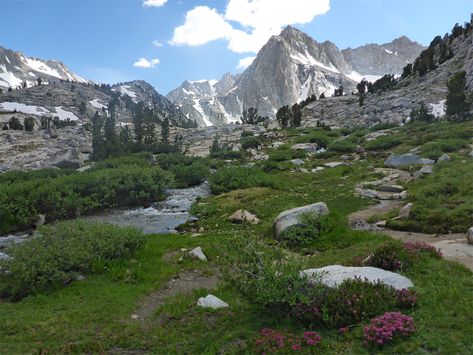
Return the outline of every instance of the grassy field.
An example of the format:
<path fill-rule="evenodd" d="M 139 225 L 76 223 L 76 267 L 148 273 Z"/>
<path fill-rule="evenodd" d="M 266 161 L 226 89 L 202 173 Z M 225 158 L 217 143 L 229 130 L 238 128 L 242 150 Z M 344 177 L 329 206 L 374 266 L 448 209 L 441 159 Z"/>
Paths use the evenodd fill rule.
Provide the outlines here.
<path fill-rule="evenodd" d="M 408 126 L 395 130 L 396 139 L 385 141 L 378 146 L 371 142 L 369 159 L 315 173 L 291 172 L 289 160 L 294 157 L 286 146 L 270 152 L 272 170 L 263 163 L 253 177 L 246 171 L 231 181 L 225 181 L 226 173 L 211 179 L 220 194 L 199 200 L 191 211 L 199 217 L 197 224 L 185 226 L 188 232 L 178 235 L 151 235 L 145 237 L 144 245 L 131 256 L 98 263 L 83 281 L 76 281 L 67 286 L 29 296 L 16 303 L 0 301 L 0 353 L 140 353 L 179 354 L 254 353 L 256 339 L 261 329 L 265 327 L 298 334 L 308 329 L 287 315 L 257 305 L 244 295 L 217 270 L 225 264 L 225 257 L 241 252 L 230 248 L 229 240 L 255 241 L 300 258 L 305 267 L 319 267 L 332 264 L 353 265 L 385 243 L 388 238 L 379 234 L 351 230 L 347 223 L 347 215 L 365 207 L 370 203 L 353 195 L 356 183 L 377 179 L 374 170 L 391 151 L 404 152 L 414 148 L 411 134 L 416 134 L 422 143 L 421 150 L 435 140 L 448 139 L 465 140 L 462 132 L 470 130 L 472 124 L 429 126 Z M 400 272 L 414 282 L 419 305 L 406 313 L 415 319 L 416 332 L 406 340 L 396 342 L 386 348 L 368 349 L 362 345 L 362 328 L 367 322 L 353 325 L 348 333 L 341 335 L 337 329 L 317 328 L 323 342 L 311 352 L 331 354 L 400 353 L 469 354 L 473 352 L 473 274 L 462 266 L 442 259 L 421 257 L 409 268 Z M 471 162 L 463 163 L 466 153 L 463 142 L 450 152 L 453 161 L 435 167 L 435 174 L 408 185 L 410 199 L 420 208 L 410 223 L 424 229 L 428 225 L 437 225 L 432 216 L 438 208 L 450 208 L 447 201 L 458 201 L 461 193 L 464 201 L 452 207 L 463 211 L 473 204 L 473 190 L 459 179 L 473 170 Z M 326 202 L 330 210 L 330 231 L 320 238 L 300 247 L 285 248 L 273 238 L 272 221 L 281 211 L 320 201 Z M 172 279 L 186 270 L 197 270 L 204 275 L 219 275 L 220 281 L 213 291 L 197 289 L 188 294 L 173 297 L 154 311 L 146 322 L 134 320 L 132 316 L 148 300 L 147 295 L 164 287 Z M 285 133 L 291 142 L 319 141 L 334 148 L 331 154 L 308 158 L 304 167 L 311 168 L 336 159 L 358 144 L 366 145 L 362 138 L 366 131 L 354 130 L 347 139 L 350 144 L 335 144 L 342 133 L 315 129 L 302 131 L 291 130 Z M 214 311 L 196 307 L 196 299 L 209 293 L 213 294 L 230 304 L 230 308 Z M 255 214 L 263 221 L 259 225 L 231 224 L 227 217 L 241 207 Z M 200 245 L 210 260 L 206 263 L 185 257 L 184 248 L 188 250 Z M 471 216 L 452 213 L 451 221 L 471 220 Z M 459 189 L 454 193 L 446 192 L 439 187 L 451 183 Z M 216 160 L 213 164 L 221 172 L 227 163 Z M 460 164 L 463 174 L 453 174 Z"/>

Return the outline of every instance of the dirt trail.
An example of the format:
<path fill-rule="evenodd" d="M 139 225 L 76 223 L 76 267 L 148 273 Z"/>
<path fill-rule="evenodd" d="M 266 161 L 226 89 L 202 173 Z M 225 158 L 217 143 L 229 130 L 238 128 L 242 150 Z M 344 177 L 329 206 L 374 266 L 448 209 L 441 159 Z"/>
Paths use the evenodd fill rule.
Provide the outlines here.
<path fill-rule="evenodd" d="M 378 205 L 369 207 L 363 210 L 355 212 L 348 216 L 350 226 L 355 227 L 363 226 L 363 229 L 377 231 L 386 235 L 392 238 L 406 242 L 425 242 L 440 250 L 446 259 L 457 261 L 473 271 L 473 245 L 468 245 L 465 234 L 435 234 L 437 235 L 392 230 L 382 227 L 368 224 L 366 221 L 371 217 L 385 213 L 395 208 L 399 208 L 402 204 L 402 201 L 381 201 Z"/>
<path fill-rule="evenodd" d="M 204 275 L 199 271 L 194 270 L 190 271 L 184 271 L 172 279 L 162 288 L 153 292 L 145 297 L 140 304 L 139 308 L 134 313 L 132 317 L 133 320 L 141 322 L 151 320 L 155 312 L 160 306 L 164 305 L 167 299 L 178 294 L 188 294 L 197 289 L 211 289 L 215 288 L 219 280 L 219 273 L 217 272 L 213 275 Z"/>

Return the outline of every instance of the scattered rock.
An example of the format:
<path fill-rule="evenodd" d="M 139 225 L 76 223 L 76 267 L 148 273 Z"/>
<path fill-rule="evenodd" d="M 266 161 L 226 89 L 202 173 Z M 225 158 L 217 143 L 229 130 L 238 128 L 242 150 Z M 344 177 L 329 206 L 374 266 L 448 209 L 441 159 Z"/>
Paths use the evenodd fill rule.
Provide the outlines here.
<path fill-rule="evenodd" d="M 306 163 L 303 160 L 299 159 L 294 159 L 290 161 L 292 162 L 291 163 L 295 165 L 303 165 Z"/>
<path fill-rule="evenodd" d="M 422 174 L 432 174 L 433 172 L 433 166 L 429 165 L 425 165 L 427 166 L 423 166 L 418 172 Z"/>
<path fill-rule="evenodd" d="M 401 275 L 381 269 L 372 267 L 347 267 L 339 265 L 332 265 L 321 268 L 305 270 L 301 272 L 305 274 L 310 278 L 315 281 L 320 279 L 322 283 L 330 287 L 337 287 L 344 281 L 350 279 L 361 279 L 371 283 L 375 283 L 379 282 L 392 287 L 398 290 L 410 288 L 414 286 L 411 280 Z"/>
<path fill-rule="evenodd" d="M 7 261 L 11 259 L 12 258 L 8 255 L 4 253 L 0 252 L 0 260 L 4 260 Z"/>
<path fill-rule="evenodd" d="M 305 213 L 313 213 L 318 216 L 327 215 L 329 212 L 328 208 L 326 204 L 322 202 L 319 202 L 314 204 L 304 206 L 288 210 L 281 213 L 276 217 L 273 224 L 276 237 L 290 228 L 294 226 L 300 225 L 299 216 Z"/>
<path fill-rule="evenodd" d="M 80 168 L 76 169 L 76 171 L 81 172 L 85 172 L 91 169 L 92 167 L 91 165 L 88 165 L 84 166 Z"/>
<path fill-rule="evenodd" d="M 296 144 L 290 149 L 297 150 L 301 150 L 307 152 L 305 153 L 314 154 L 318 151 L 317 150 L 318 147 L 316 143 L 299 143 L 301 144 Z"/>
<path fill-rule="evenodd" d="M 398 185 L 382 185 L 376 188 L 377 191 L 387 192 L 396 193 L 400 193 L 405 190 L 404 189 L 402 186 Z"/>
<path fill-rule="evenodd" d="M 451 160 L 450 156 L 447 154 L 446 153 L 442 154 L 438 159 L 438 162 L 442 162 L 449 161 Z"/>
<path fill-rule="evenodd" d="M 76 281 L 84 281 L 85 280 L 85 276 L 81 275 L 79 275 L 76 277 Z"/>
<path fill-rule="evenodd" d="M 312 171 L 310 172 L 315 173 L 325 170 L 325 168 L 323 167 L 317 167 L 310 170 Z"/>
<path fill-rule="evenodd" d="M 136 314 L 133 314 L 131 317 L 131 319 L 136 320 L 140 319 L 138 318 L 140 317 Z"/>
<path fill-rule="evenodd" d="M 472 227 L 467 231 L 466 236 L 467 240 L 468 244 L 469 244 L 473 245 L 473 227 Z"/>
<path fill-rule="evenodd" d="M 330 163 L 325 163 L 324 166 L 330 168 L 334 168 L 340 166 L 347 165 L 346 163 L 340 162 L 328 162 Z"/>
<path fill-rule="evenodd" d="M 413 206 L 413 204 L 411 203 L 409 203 L 407 204 L 401 208 L 399 213 L 397 217 L 397 219 L 405 219 L 409 218 L 410 213 Z"/>
<path fill-rule="evenodd" d="M 406 191 L 402 191 L 399 195 L 400 199 L 403 200 L 407 199 L 408 195 L 408 192 Z"/>
<path fill-rule="evenodd" d="M 422 158 L 416 154 L 412 153 L 408 153 L 401 155 L 392 155 L 385 160 L 384 165 L 386 167 L 396 168 L 405 166 L 416 165 L 431 165 L 435 163 L 434 161 L 430 159 Z"/>
<path fill-rule="evenodd" d="M 38 214 L 37 218 L 34 224 L 36 228 L 38 228 L 45 224 L 46 219 L 44 214 Z"/>
<path fill-rule="evenodd" d="M 225 302 L 213 295 L 210 294 L 205 297 L 198 298 L 197 305 L 201 307 L 215 309 L 226 308 L 230 306 Z"/>
<path fill-rule="evenodd" d="M 0 248 L 5 248 L 11 246 L 9 245 L 17 244 L 21 243 L 25 241 L 29 238 L 29 235 L 25 234 L 26 235 L 9 235 L 4 237 L 0 237 Z"/>
<path fill-rule="evenodd" d="M 248 223 L 253 225 L 261 223 L 260 222 L 260 221 L 256 216 L 249 212 L 245 210 L 239 210 L 235 212 L 228 218 L 232 223 L 239 223 L 248 222 Z"/>
<path fill-rule="evenodd" d="M 189 252 L 188 255 L 192 257 L 196 258 L 202 261 L 206 261 L 208 260 L 206 256 L 203 252 L 201 248 L 202 247 L 197 247 Z"/>

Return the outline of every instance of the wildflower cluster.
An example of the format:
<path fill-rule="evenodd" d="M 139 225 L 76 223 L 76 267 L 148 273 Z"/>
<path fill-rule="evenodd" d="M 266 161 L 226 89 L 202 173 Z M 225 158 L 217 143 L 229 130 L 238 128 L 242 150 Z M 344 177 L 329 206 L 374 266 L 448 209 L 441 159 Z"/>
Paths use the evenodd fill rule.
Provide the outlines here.
<path fill-rule="evenodd" d="M 402 308 L 407 308 L 405 309 L 413 308 L 417 303 L 417 295 L 415 291 L 409 290 L 407 289 L 397 290 L 397 299 L 398 305 Z"/>
<path fill-rule="evenodd" d="M 415 332 L 415 328 L 411 317 L 402 314 L 398 312 L 388 312 L 381 316 L 373 319 L 372 318 L 370 326 L 364 326 L 364 346 L 376 346 L 381 347 L 392 342 L 397 337 L 406 337 Z"/>
<path fill-rule="evenodd" d="M 317 346 L 321 342 L 321 337 L 318 333 L 311 331 L 304 332 L 302 336 L 297 336 L 289 334 L 284 334 L 281 332 L 268 328 L 263 328 L 260 333 L 260 337 L 256 341 L 257 352 L 262 354 L 273 353 L 284 353 L 297 352 L 309 348 Z"/>
<path fill-rule="evenodd" d="M 412 255 L 415 255 L 419 253 L 427 253 L 433 256 L 441 258 L 442 254 L 440 250 L 424 242 L 418 242 L 414 243 L 410 242 L 406 242 L 405 244 L 404 242 L 404 247 L 407 252 Z"/>

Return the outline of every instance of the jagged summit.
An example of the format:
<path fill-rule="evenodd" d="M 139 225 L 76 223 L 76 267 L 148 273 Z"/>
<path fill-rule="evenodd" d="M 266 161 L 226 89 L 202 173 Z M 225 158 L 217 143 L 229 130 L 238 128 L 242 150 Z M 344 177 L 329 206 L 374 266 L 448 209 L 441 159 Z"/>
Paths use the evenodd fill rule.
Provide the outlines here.
<path fill-rule="evenodd" d="M 340 50 L 332 41 L 318 42 L 307 34 L 293 26 L 286 26 L 279 35 L 272 36 L 260 50 L 252 64 L 239 77 L 227 76 L 226 85 L 222 86 L 223 78 L 216 85 L 210 85 L 204 93 L 195 83 L 182 85 L 168 94 L 167 98 L 177 105 L 191 117 L 195 117 L 200 124 L 205 121 L 205 125 L 226 123 L 238 120 L 242 111 L 255 106 L 261 114 L 274 117 L 276 112 L 281 106 L 290 105 L 303 100 L 313 94 L 331 96 L 336 88 L 341 85 L 349 92 L 355 89 L 356 84 L 364 77 L 373 81 L 385 74 L 401 74 L 406 62 L 412 62 L 424 48 L 406 37 L 401 37 L 383 45 L 369 44 L 353 49 Z M 224 90 L 214 90 L 223 86 Z"/>

